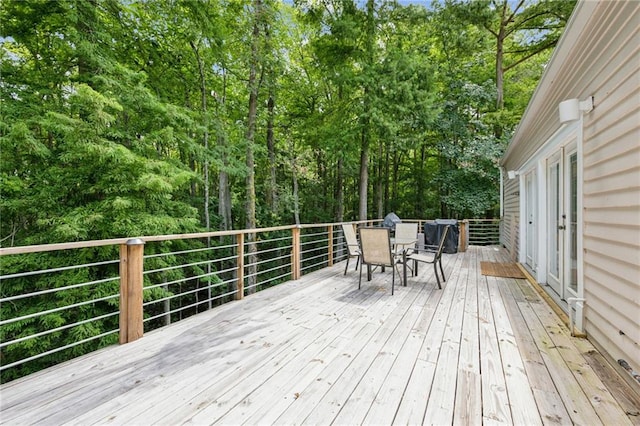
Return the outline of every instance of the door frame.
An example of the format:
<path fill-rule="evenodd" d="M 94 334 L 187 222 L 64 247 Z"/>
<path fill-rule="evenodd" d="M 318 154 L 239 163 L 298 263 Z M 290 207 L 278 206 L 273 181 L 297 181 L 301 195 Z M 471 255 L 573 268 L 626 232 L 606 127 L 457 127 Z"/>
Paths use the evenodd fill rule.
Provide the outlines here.
<path fill-rule="evenodd" d="M 565 226 L 563 222 L 564 210 L 564 161 L 564 149 L 561 148 L 546 159 L 546 186 L 547 208 L 547 217 L 545 234 L 547 247 L 547 253 L 546 272 L 547 284 L 564 300 L 562 288 L 564 279 L 564 257 L 565 238 L 559 227 Z"/>
<path fill-rule="evenodd" d="M 546 269 L 546 283 L 557 295 L 561 300 L 565 301 L 569 298 L 578 298 L 578 291 L 571 288 L 572 270 L 577 270 L 577 256 L 572 259 L 572 252 L 577 253 L 577 239 L 573 241 L 572 236 L 572 218 L 577 218 L 577 203 L 572 203 L 572 195 L 578 190 L 577 185 L 572 189 L 572 175 L 571 160 L 575 155 L 577 159 L 577 144 L 574 136 L 564 140 L 563 144 L 545 160 L 546 178 L 546 192 L 545 196 L 547 201 L 546 218 L 546 227 L 544 235 L 547 256 Z M 576 228 L 573 232 L 578 233 L 577 219 L 576 220 Z M 554 171 L 550 167 L 555 167 L 555 174 L 551 175 Z M 558 256 L 553 256 L 556 251 Z M 557 265 L 552 264 L 557 260 Z M 553 273 L 557 267 L 557 273 Z"/>
<path fill-rule="evenodd" d="M 524 183 L 525 189 L 523 193 L 525 194 L 525 218 L 524 222 L 525 228 L 525 251 L 525 263 L 534 273 L 538 268 L 538 246 L 537 239 L 538 220 L 540 216 L 538 212 L 537 181 L 537 175 L 534 168 L 525 174 L 524 179 Z"/>

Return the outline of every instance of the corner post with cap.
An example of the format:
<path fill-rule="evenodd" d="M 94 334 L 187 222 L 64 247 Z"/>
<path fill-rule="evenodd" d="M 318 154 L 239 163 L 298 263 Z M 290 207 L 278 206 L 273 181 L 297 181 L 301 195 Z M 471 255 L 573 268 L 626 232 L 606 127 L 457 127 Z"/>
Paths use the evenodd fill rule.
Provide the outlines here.
<path fill-rule="evenodd" d="M 144 240 L 137 238 L 129 240 L 124 244 L 120 244 L 120 292 L 119 343 L 122 344 L 132 342 L 143 336 L 143 266 Z"/>

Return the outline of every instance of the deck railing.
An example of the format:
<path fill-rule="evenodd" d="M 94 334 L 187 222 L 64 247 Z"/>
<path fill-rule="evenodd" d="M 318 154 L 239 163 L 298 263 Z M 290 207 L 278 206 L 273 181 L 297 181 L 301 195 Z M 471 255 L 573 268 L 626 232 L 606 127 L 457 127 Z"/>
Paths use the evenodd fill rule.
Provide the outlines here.
<path fill-rule="evenodd" d="M 469 245 L 477 245 L 481 246 L 490 245 L 498 245 L 500 242 L 500 227 L 501 219 L 468 219 Z"/>
<path fill-rule="evenodd" d="M 134 341 L 147 332 L 283 282 L 298 279 L 304 275 L 346 259 L 347 254 L 339 222 L 244 230 L 157 236 L 6 248 L 0 249 L 0 380 L 5 382 L 105 346 Z M 460 250 L 464 250 L 468 241 L 476 241 L 473 231 L 466 233 L 466 220 L 460 223 Z M 369 226 L 380 221 L 366 221 Z M 348 222 L 359 225 L 364 222 Z"/>

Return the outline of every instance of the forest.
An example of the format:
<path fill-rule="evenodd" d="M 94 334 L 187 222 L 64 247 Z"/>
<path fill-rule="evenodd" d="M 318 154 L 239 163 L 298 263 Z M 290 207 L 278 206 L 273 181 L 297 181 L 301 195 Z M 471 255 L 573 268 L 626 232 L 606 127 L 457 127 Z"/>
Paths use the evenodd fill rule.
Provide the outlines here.
<path fill-rule="evenodd" d="M 138 1 L 97 0 L 8 0 L 0 10 L 2 46 L 0 148 L 1 210 L 0 241 L 7 246 L 292 224 L 378 218 L 394 210 L 400 217 L 423 218 L 493 217 L 497 214 L 499 179 L 497 162 L 519 120 L 573 7 L 573 1 L 511 0 L 422 2 L 321 0 L 283 2 L 272 0 L 170 0 Z"/>
<path fill-rule="evenodd" d="M 2 247 L 285 225 L 372 219 L 394 212 L 402 218 L 492 218 L 499 215 L 500 158 L 540 78 L 574 6 L 575 0 L 444 0 L 436 1 L 336 0 L 3 0 L 0 10 L 1 75 L 0 154 L 0 243 Z M 2 257 L 2 274 L 81 261 L 92 262 L 113 254 L 94 251 L 84 259 L 42 254 L 20 259 Z M 2 284 L 3 296 L 46 285 L 33 278 Z M 14 337 L 35 319 L 2 326 L 2 341 Z M 18 302 L 2 305 L 3 318 L 32 308 Z M 36 351 L 35 344 L 15 347 L 13 351 Z M 49 320 L 64 323 L 72 320 L 55 314 Z M 10 351 L 3 347 L 2 360 L 11 359 Z"/>

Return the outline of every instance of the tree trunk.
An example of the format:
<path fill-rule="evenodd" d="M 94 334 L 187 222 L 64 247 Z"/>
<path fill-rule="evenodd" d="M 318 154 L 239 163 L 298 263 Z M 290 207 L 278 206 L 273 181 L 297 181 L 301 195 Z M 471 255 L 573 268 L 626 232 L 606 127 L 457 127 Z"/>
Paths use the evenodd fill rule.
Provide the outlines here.
<path fill-rule="evenodd" d="M 249 93 L 249 108 L 247 124 L 246 139 L 247 146 L 246 155 L 246 164 L 248 172 L 246 180 L 246 229 L 256 229 L 256 212 L 255 165 L 253 145 L 254 145 L 257 113 L 258 92 L 257 69 L 259 65 L 258 49 L 259 39 L 259 26 L 261 18 L 261 13 L 262 5 L 261 0 L 253 0 L 254 12 L 254 20 L 252 38 L 249 77 L 248 85 Z M 250 294 L 255 292 L 257 265 L 257 254 L 256 237 L 255 233 L 248 233 L 247 238 L 248 270 L 246 292 Z"/>
<path fill-rule="evenodd" d="M 295 143 L 293 139 L 291 139 L 290 144 L 290 151 L 292 155 L 291 161 L 292 171 L 292 183 L 293 187 L 292 189 L 293 193 L 294 209 L 294 221 L 296 225 L 300 225 L 299 204 L 298 182 L 297 177 L 297 165 L 295 149 Z"/>
<path fill-rule="evenodd" d="M 384 216 L 384 207 L 383 184 L 383 143 L 381 139 L 378 144 L 377 166 L 376 168 L 377 172 L 375 188 L 375 198 L 377 214 L 377 218 L 382 219 Z"/>
<path fill-rule="evenodd" d="M 336 188 L 335 193 L 336 207 L 336 211 L 335 213 L 337 222 L 341 222 L 344 221 L 344 189 L 343 187 L 344 183 L 343 172 L 344 174 L 343 165 L 343 158 L 339 157 L 337 162 L 336 179 Z"/>
<path fill-rule="evenodd" d="M 267 184 L 267 191 L 266 198 L 269 206 L 274 213 L 278 208 L 276 173 L 276 157 L 274 135 L 274 117 L 275 119 L 274 109 L 275 103 L 273 91 L 273 81 L 270 81 L 269 96 L 267 107 L 267 145 L 269 161 L 270 181 L 268 186 Z"/>
<path fill-rule="evenodd" d="M 220 133 L 217 138 L 217 145 L 221 153 L 222 166 L 220 169 L 218 176 L 218 199 L 219 197 L 218 213 L 221 218 L 221 222 L 220 226 L 221 230 L 226 230 L 233 229 L 233 226 L 231 210 L 231 195 L 229 177 L 226 171 L 228 164 L 227 141 L 224 135 Z M 226 70 L 223 70 L 223 90 L 216 108 L 224 107 L 226 102 L 226 82 L 227 84 Z M 220 116 L 219 109 L 216 115 Z"/>
<path fill-rule="evenodd" d="M 497 94 L 496 107 L 498 111 L 504 108 L 504 72 L 503 65 L 504 53 L 505 27 L 501 24 L 500 30 L 497 37 L 496 60 L 496 84 Z"/>
<path fill-rule="evenodd" d="M 363 110 L 364 118 L 362 123 L 361 142 L 360 164 L 359 203 L 359 220 L 367 220 L 368 216 L 367 209 L 368 201 L 367 197 L 368 185 L 368 170 L 370 135 L 370 129 L 371 121 L 369 117 L 371 104 L 371 94 L 368 86 L 365 83 L 363 98 Z M 374 42 L 375 32 L 374 9 L 375 4 L 373 0 L 367 0 L 366 11 L 366 32 L 365 51 L 367 66 L 365 66 L 365 73 L 373 65 L 374 59 Z"/>
<path fill-rule="evenodd" d="M 198 65 L 201 97 L 202 118 L 202 122 L 204 130 L 203 137 L 203 144 L 205 153 L 205 157 L 203 163 L 204 185 L 204 219 L 206 232 L 210 230 L 210 224 L 209 205 L 210 201 L 209 186 L 209 162 L 208 158 L 209 144 L 209 140 L 207 106 L 207 98 L 206 81 L 203 62 L 197 47 L 192 40 L 190 41 L 190 45 L 196 57 Z"/>
<path fill-rule="evenodd" d="M 398 207 L 398 201 L 399 193 L 398 189 L 399 171 L 400 157 L 398 152 L 394 152 L 392 162 L 392 180 L 389 184 L 388 179 L 387 181 L 385 198 L 388 204 L 393 206 L 392 210 L 396 210 Z M 389 166 L 389 150 L 387 150 L 387 161 L 386 159 L 387 169 Z M 414 215 L 413 217 L 422 217 Z"/>
<path fill-rule="evenodd" d="M 208 158 L 209 152 L 209 141 L 207 99 L 206 80 L 203 61 L 200 55 L 197 47 L 193 41 L 190 41 L 190 45 L 196 57 L 198 65 L 201 96 L 202 120 L 204 131 L 203 135 L 204 155 L 203 173 L 204 183 L 204 207 L 203 212 L 206 231 L 210 231 L 210 221 L 209 206 L 210 202 L 209 183 L 209 162 Z M 212 299 L 211 286 L 207 284 L 208 308 L 212 308 Z M 207 262 L 207 276 L 210 277 L 211 273 L 211 264 Z M 211 247 L 211 238 L 207 236 L 207 247 Z"/>
<path fill-rule="evenodd" d="M 336 174 L 336 185 L 334 193 L 336 204 L 335 217 L 338 222 L 344 221 L 344 158 L 342 153 L 339 153 L 339 158 L 337 159 Z M 338 98 L 341 103 L 343 99 L 343 87 L 341 83 L 338 87 Z"/>
<path fill-rule="evenodd" d="M 359 220 L 367 220 L 367 200 L 368 178 L 368 153 L 369 147 L 368 142 L 368 138 L 366 134 L 366 128 L 362 128 L 360 162 L 359 185 Z"/>

